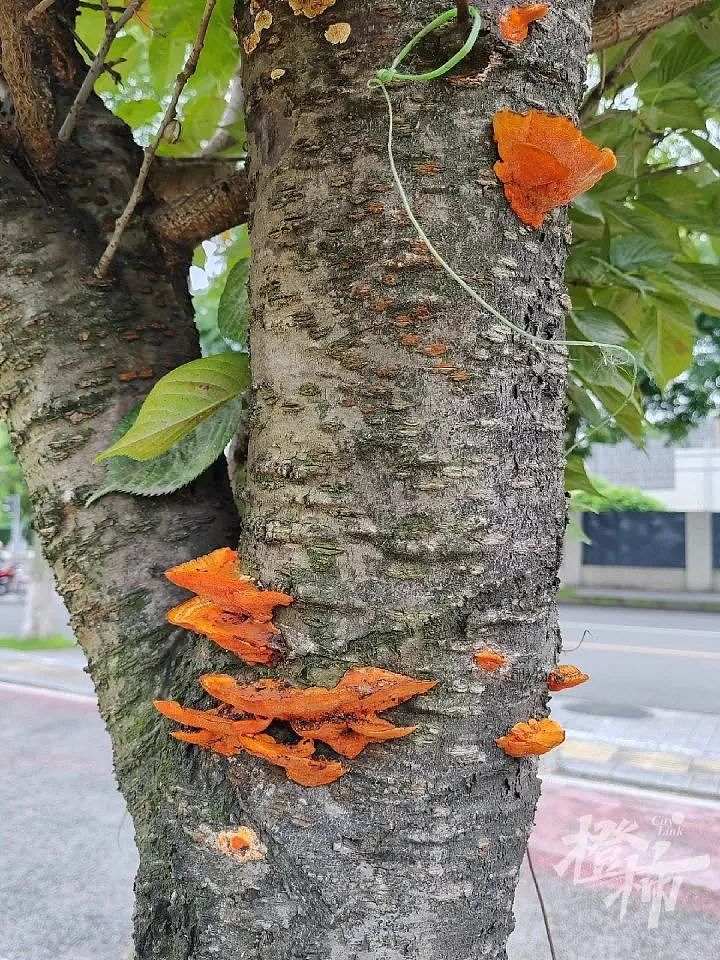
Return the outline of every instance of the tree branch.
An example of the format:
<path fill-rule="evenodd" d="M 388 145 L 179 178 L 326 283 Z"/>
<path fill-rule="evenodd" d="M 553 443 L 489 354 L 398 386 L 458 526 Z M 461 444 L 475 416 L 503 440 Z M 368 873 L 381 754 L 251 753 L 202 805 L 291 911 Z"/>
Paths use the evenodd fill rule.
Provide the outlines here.
<path fill-rule="evenodd" d="M 456 4 L 457 14 L 457 20 L 459 24 L 466 24 L 470 21 L 469 6 L 469 0 L 457 0 Z"/>
<path fill-rule="evenodd" d="M 155 210 L 150 219 L 151 226 L 158 238 L 166 245 L 190 250 L 199 243 L 245 221 L 247 217 L 249 204 L 247 174 L 243 171 L 230 178 L 210 183 L 189 194 L 162 205 Z"/>
<path fill-rule="evenodd" d="M 105 59 L 112 43 L 120 30 L 138 11 L 145 0 L 130 0 L 125 12 L 107 26 L 103 41 L 92 64 L 89 69 L 66 118 L 61 127 L 57 137 L 60 142 L 67 142 L 71 137 L 81 110 L 93 91 L 95 82 L 105 67 Z"/>
<path fill-rule="evenodd" d="M 595 8 L 593 27 L 592 49 L 596 51 L 606 48 L 620 41 L 630 39 L 658 28 L 668 22 L 692 11 L 707 5 L 708 0 L 599 0 Z"/>
<path fill-rule="evenodd" d="M 206 0 L 205 8 L 199 24 L 195 40 L 183 68 L 176 79 L 173 92 L 155 136 L 150 144 L 145 150 L 142 164 L 130 197 L 124 210 L 116 222 L 112 236 L 94 272 L 95 279 L 104 280 L 120 245 L 123 234 L 128 225 L 141 198 L 155 156 L 167 126 L 175 117 L 177 105 L 186 83 L 195 72 L 204 43 L 211 17 L 218 0 Z"/>
<path fill-rule="evenodd" d="M 55 0 L 43 0 L 30 10 L 26 16 L 26 20 L 30 21 L 39 16 L 55 3 Z"/>
<path fill-rule="evenodd" d="M 592 90 L 588 93 L 582 106 L 581 115 L 583 120 L 588 119 L 594 112 L 606 89 L 611 89 L 617 81 L 632 63 L 649 33 L 645 32 L 636 38 L 631 44 L 613 69 L 606 74 Z"/>

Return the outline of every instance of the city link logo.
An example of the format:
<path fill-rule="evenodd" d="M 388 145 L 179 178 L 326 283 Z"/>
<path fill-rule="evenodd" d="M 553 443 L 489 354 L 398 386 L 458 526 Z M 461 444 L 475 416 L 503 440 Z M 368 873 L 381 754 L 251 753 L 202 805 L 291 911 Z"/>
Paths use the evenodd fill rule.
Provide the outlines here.
<path fill-rule="evenodd" d="M 667 816 L 654 816 L 650 822 L 657 832 L 657 839 L 650 840 L 640 835 L 638 823 L 627 820 L 596 820 L 590 815 L 579 817 L 579 830 L 562 838 L 568 853 L 553 867 L 559 877 L 571 876 L 574 884 L 589 886 L 607 886 L 611 889 L 603 901 L 607 908 L 618 905 L 620 920 L 626 916 L 632 894 L 639 894 L 640 902 L 648 906 L 648 929 L 656 929 L 659 925 L 661 914 L 674 912 L 682 884 L 691 875 L 707 870 L 710 865 L 710 855 L 678 856 L 672 850 L 673 840 L 683 836 L 684 813 L 675 812 Z"/>

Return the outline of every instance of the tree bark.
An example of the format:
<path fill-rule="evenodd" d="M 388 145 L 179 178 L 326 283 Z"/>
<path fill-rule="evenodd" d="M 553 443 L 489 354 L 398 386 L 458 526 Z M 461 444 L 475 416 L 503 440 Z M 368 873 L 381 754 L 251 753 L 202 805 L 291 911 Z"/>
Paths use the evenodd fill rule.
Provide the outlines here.
<path fill-rule="evenodd" d="M 677 18 L 708 5 L 709 0 L 600 0 L 595 6 L 592 45 L 593 50 L 601 50 L 621 41 L 633 38 L 656 29 Z"/>
<path fill-rule="evenodd" d="M 274 5 L 276 46 L 261 44 L 245 66 L 253 207 L 252 360 L 256 392 L 244 502 L 243 564 L 267 585 L 287 589 L 297 601 L 278 618 L 293 656 L 278 673 L 296 682 L 332 684 L 351 663 L 375 665 L 441 681 L 434 692 L 397 713 L 422 728 L 407 740 L 370 747 L 332 787 L 306 791 L 253 759 L 223 760 L 172 741 L 150 703 L 159 694 L 201 704 L 196 675 L 225 668 L 251 678 L 209 644 L 168 628 L 163 613 L 178 598 L 161 579 L 165 567 L 230 541 L 233 516 L 226 481 L 215 472 L 182 494 L 152 502 L 112 496 L 82 508 L 99 472 L 90 465 L 118 420 L 154 378 L 197 352 L 181 266 L 164 268 L 144 216 L 127 235 L 111 287 L 86 284 L 113 217 L 128 195 L 139 160 L 122 126 L 93 99 L 82 113 L 74 143 L 60 152 L 51 178 L 6 157 L 2 168 L 3 311 L 0 315 L 0 393 L 33 497 L 38 529 L 85 650 L 114 746 L 117 776 L 133 816 L 140 855 L 135 931 L 138 960 L 346 960 L 505 958 L 515 885 L 539 791 L 534 761 L 508 759 L 493 742 L 515 722 L 546 713 L 546 678 L 559 646 L 554 594 L 565 517 L 562 478 L 565 367 L 560 350 L 544 355 L 478 310 L 430 260 L 402 213 L 388 173 L 385 102 L 366 82 L 408 37 L 444 7 L 432 0 L 378 6 L 347 0 L 337 10 L 353 27 L 347 46 L 328 45 L 319 26 Z M 502 4 L 482 4 L 489 30 L 460 71 L 467 80 L 394 89 L 397 156 L 418 214 L 450 262 L 513 322 L 544 336 L 562 337 L 564 305 L 562 275 L 569 237 L 566 212 L 554 213 L 539 232 L 524 227 L 510 211 L 494 176 L 491 116 L 503 106 L 576 116 L 584 75 L 591 5 L 561 0 L 525 45 L 500 48 L 495 27 Z M 54 110 L 27 109 L 35 152 L 45 150 L 78 81 L 54 73 Z M 242 863 L 217 851 L 217 832 L 240 824 L 254 828 L 267 850 L 262 861 Z M 508 655 L 508 669 L 497 675 L 480 674 L 471 653 L 490 644 Z M 451 30 L 427 42 L 422 56 L 439 63 L 457 46 L 460 34 Z M 478 78 L 496 47 L 502 54 L 483 84 Z M 454 365 L 455 379 L 432 366 L 438 359 Z M 269 72 L 280 65 L 287 77 L 271 86 Z M 237 11 L 247 34 L 250 19 L 243 3 Z M 73 6 L 58 0 L 53 17 Z"/>
<path fill-rule="evenodd" d="M 544 355 L 473 306 L 461 289 L 437 269 L 405 218 L 391 182 L 385 148 L 387 120 L 383 97 L 366 82 L 439 7 L 429 0 L 376 9 L 356 0 L 337 12 L 353 26 L 347 47 L 327 45 L 319 29 L 279 7 L 272 14 L 281 46 L 258 46 L 245 68 L 252 210 L 251 351 L 256 399 L 251 428 L 241 552 L 246 570 L 297 599 L 278 619 L 296 657 L 280 673 L 295 682 L 332 684 L 351 663 L 369 664 L 441 681 L 434 692 L 405 708 L 398 723 L 420 722 L 420 731 L 404 741 L 369 748 L 336 786 L 307 793 L 252 762 L 231 763 L 228 774 L 270 851 L 261 868 L 247 868 L 240 884 L 253 895 L 233 898 L 236 926 L 230 941 L 217 930 L 223 956 L 455 960 L 505 956 L 514 891 L 539 791 L 534 761 L 508 759 L 493 742 L 517 721 L 546 714 L 546 678 L 560 643 L 553 595 L 565 518 L 562 476 L 565 366 L 561 349 Z M 576 116 L 590 31 L 590 4 L 558 3 L 530 42 L 508 51 L 481 87 L 441 82 L 393 89 L 397 157 L 418 215 L 449 261 L 513 322 L 544 336 L 563 337 L 563 273 L 569 235 L 565 211 L 552 215 L 540 232 L 528 229 L 510 212 L 493 170 L 492 114 L 503 106 Z M 489 644 L 507 654 L 510 667 L 497 677 L 478 672 L 471 654 Z M 459 73 L 480 74 L 498 43 L 493 27 Z M 450 31 L 429 41 L 422 55 L 434 65 L 457 47 L 459 34 Z M 455 380 L 434 367 L 439 354 L 461 373 Z M 270 69 L 288 66 L 287 80 L 268 85 Z M 486 22 L 495 23 L 501 5 L 486 4 Z"/>

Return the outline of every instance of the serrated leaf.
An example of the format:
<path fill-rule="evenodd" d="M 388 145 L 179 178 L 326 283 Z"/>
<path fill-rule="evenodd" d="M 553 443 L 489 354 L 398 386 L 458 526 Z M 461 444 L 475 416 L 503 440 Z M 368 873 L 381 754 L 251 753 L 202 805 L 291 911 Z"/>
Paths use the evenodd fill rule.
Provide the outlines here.
<path fill-rule="evenodd" d="M 242 345 L 246 345 L 247 339 L 249 318 L 248 281 L 250 259 L 241 259 L 229 272 L 218 306 L 218 328 L 221 335 L 226 339 Z"/>
<path fill-rule="evenodd" d="M 162 378 L 153 388 L 143 404 L 136 421 L 126 434 L 96 458 L 96 462 L 120 455 L 143 461 L 151 460 L 165 452 L 221 407 L 244 392 L 250 386 L 249 358 L 246 354 L 228 352 L 192 361 L 177 368 Z"/>
<path fill-rule="evenodd" d="M 610 262 L 619 269 L 631 272 L 643 267 L 661 268 L 673 259 L 673 253 L 665 249 L 649 237 L 638 234 L 629 234 L 613 238 L 610 245 Z"/>
<path fill-rule="evenodd" d="M 569 492 L 580 490 L 596 495 L 600 495 L 588 476 L 583 458 L 576 454 L 571 454 L 567 459 L 565 469 L 565 490 Z"/>
<path fill-rule="evenodd" d="M 106 480 L 87 501 L 86 507 L 109 493 L 116 492 L 147 496 L 157 496 L 169 494 L 189 484 L 213 464 L 221 455 L 233 436 L 239 423 L 243 404 L 239 397 L 223 406 L 164 454 L 151 460 L 142 462 L 123 456 L 112 457 L 106 464 Z M 113 440 L 119 440 L 136 422 L 140 409 L 139 405 L 121 420 L 113 434 Z"/>
<path fill-rule="evenodd" d="M 696 327 L 693 314 L 679 298 L 665 297 L 659 295 L 652 297 L 653 307 L 645 313 L 645 317 L 638 332 L 647 360 L 647 364 L 659 386 L 664 389 L 667 383 L 686 369 L 692 358 Z"/>

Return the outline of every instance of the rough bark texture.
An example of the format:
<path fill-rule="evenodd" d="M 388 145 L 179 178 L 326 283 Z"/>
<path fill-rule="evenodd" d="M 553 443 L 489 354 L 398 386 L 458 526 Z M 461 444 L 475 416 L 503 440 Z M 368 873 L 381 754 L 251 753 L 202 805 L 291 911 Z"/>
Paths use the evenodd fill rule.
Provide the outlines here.
<path fill-rule="evenodd" d="M 92 100 L 52 177 L 34 177 L 23 159 L 3 159 L 1 207 L 3 252 L 0 389 L 37 511 L 37 526 L 86 651 L 115 750 L 117 774 L 135 823 L 141 862 L 137 883 L 136 948 L 139 960 L 347 960 L 504 958 L 515 885 L 538 793 L 535 763 L 505 758 L 493 741 L 516 721 L 545 714 L 546 674 L 559 646 L 554 594 L 564 515 L 561 467 L 565 370 L 561 351 L 545 356 L 483 314 L 429 260 L 402 213 L 388 176 L 385 101 L 366 81 L 417 28 L 446 7 L 438 0 L 384 4 L 340 0 L 332 14 L 353 24 L 349 44 L 331 47 L 322 35 L 330 16 L 313 23 L 274 5 L 276 45 L 260 44 L 245 69 L 254 192 L 253 365 L 256 386 L 242 545 L 244 563 L 268 585 L 289 589 L 297 603 L 278 619 L 295 656 L 280 673 L 297 681 L 332 683 L 350 663 L 377 665 L 441 681 L 436 691 L 397 713 L 422 729 L 408 740 L 369 748 L 332 787 L 306 791 L 255 760 L 222 760 L 171 741 L 149 703 L 158 693 L 201 703 L 193 676 L 233 665 L 217 649 L 164 626 L 164 612 L 177 595 L 162 583 L 161 571 L 171 563 L 228 542 L 231 516 L 226 484 L 208 476 L 184 495 L 152 502 L 109 496 L 86 511 L 82 505 L 100 472 L 89 464 L 144 383 L 192 355 L 195 343 L 180 273 L 158 273 L 159 258 L 142 216 L 127 237 L 111 288 L 86 285 L 106 232 L 128 193 L 139 159 L 122 126 Z M 448 259 L 514 322 L 547 336 L 561 337 L 568 216 L 556 212 L 539 232 L 525 228 L 509 210 L 494 175 L 490 118 L 500 106 L 575 114 L 584 77 L 590 3 L 560 0 L 521 47 L 501 46 L 495 26 L 503 3 L 481 4 L 488 28 L 472 59 L 459 68 L 464 86 L 445 81 L 395 90 L 397 155 L 419 215 Z M 54 102 L 26 113 L 42 130 L 61 121 L 78 80 L 46 55 Z M 213 846 L 217 830 L 251 825 L 268 849 L 260 862 L 241 864 Z M 511 659 L 506 673 L 486 677 L 473 666 L 472 652 L 490 643 Z M 445 59 L 461 38 L 449 30 L 423 48 L 430 64 Z M 17 31 L 16 3 L 0 0 L 0 30 Z M 494 50 L 502 52 L 483 85 L 472 85 Z M 469 376 L 454 380 L 432 368 L 438 358 Z M 402 343 L 409 333 L 422 349 L 445 344 L 441 358 Z M 72 3 L 58 0 L 51 16 L 72 15 Z M 270 70 L 287 69 L 282 82 L 270 83 Z M 33 57 L 43 58 L 45 47 L 32 37 Z"/>
<path fill-rule="evenodd" d="M 600 0 L 595 6 L 593 26 L 592 49 L 597 50 L 606 48 L 620 41 L 632 38 L 656 29 L 668 22 L 707 5 L 709 0 Z"/>
<path fill-rule="evenodd" d="M 326 44 L 323 26 L 274 10 L 277 45 L 259 45 L 244 71 L 251 162 L 253 269 L 252 361 L 257 392 L 252 424 L 241 551 L 247 570 L 297 598 L 278 620 L 297 657 L 283 673 L 297 681 L 332 683 L 350 663 L 371 664 L 441 681 L 435 692 L 411 703 L 397 722 L 420 722 L 422 730 L 407 740 L 368 749 L 339 784 L 309 794 L 252 763 L 238 762 L 228 772 L 270 851 L 263 865 L 243 869 L 244 898 L 235 900 L 236 936 L 221 940 L 224 957 L 454 960 L 505 956 L 515 885 L 538 794 L 535 762 L 510 760 L 493 744 L 514 722 L 545 714 L 546 676 L 559 645 L 554 596 L 564 517 L 562 450 L 565 370 L 561 349 L 545 356 L 479 310 L 429 259 L 403 214 L 390 180 L 385 148 L 387 121 L 383 97 L 366 82 L 416 30 L 446 5 L 421 0 L 378 8 L 345 1 L 335 15 L 353 25 L 347 47 Z M 494 174 L 491 117 L 501 106 L 575 115 L 584 78 L 590 4 L 558 3 L 521 47 L 500 46 L 495 25 L 504 3 L 481 4 L 489 28 L 474 56 L 457 70 L 464 77 L 480 74 L 495 49 L 502 55 L 480 87 L 441 82 L 395 89 L 396 152 L 419 217 L 449 261 L 513 322 L 546 336 L 563 336 L 562 274 L 569 235 L 565 211 L 552 215 L 540 231 L 526 229 L 510 211 Z M 473 667 L 472 652 L 489 644 L 508 654 L 510 669 L 492 678 Z M 427 62 L 440 63 L 459 44 L 459 33 L 448 31 L 424 47 Z M 433 368 L 440 358 L 469 376 L 455 380 Z M 274 66 L 288 67 L 287 78 L 272 85 L 267 77 Z"/>
<path fill-rule="evenodd" d="M 114 749 L 116 774 L 132 815 L 144 868 L 138 883 L 138 955 L 173 958 L 188 957 L 195 924 L 183 900 L 175 897 L 177 848 L 197 845 L 180 830 L 172 842 L 164 802 L 170 791 L 191 797 L 197 783 L 197 806 L 221 808 L 223 802 L 214 789 L 220 771 L 209 761 L 204 768 L 191 756 L 186 769 L 178 768 L 177 751 L 168 749 L 166 725 L 156 716 L 150 701 L 210 666 L 208 644 L 187 643 L 187 636 L 165 624 L 165 612 L 178 596 L 161 572 L 179 559 L 237 540 L 237 524 L 225 470 L 212 471 L 181 494 L 153 501 L 109 495 L 86 510 L 83 504 L 104 473 L 91 461 L 106 444 L 116 422 L 145 394 L 156 377 L 199 354 L 187 288 L 187 263 L 167 271 L 142 215 L 129 232 L 111 284 L 102 288 L 86 283 L 136 176 L 141 156 L 127 129 L 93 97 L 84 110 L 73 141 L 60 152 L 52 176 L 43 176 L 29 159 L 22 117 L 0 152 L 0 411 L 9 421 L 12 441 L 29 484 L 35 512 L 35 526 L 70 611 L 74 630 L 85 650 Z M 61 122 L 82 75 L 80 62 L 70 44 L 66 21 L 44 20 L 30 39 L 17 36 L 30 3 L 0 0 L 0 42 L 33 50 L 27 69 L 39 73 L 54 99 L 44 110 Z M 51 17 L 72 18 L 74 4 L 58 0 Z M 44 111 L 27 109 L 32 119 Z M 30 129 L 30 142 L 40 142 Z"/>

